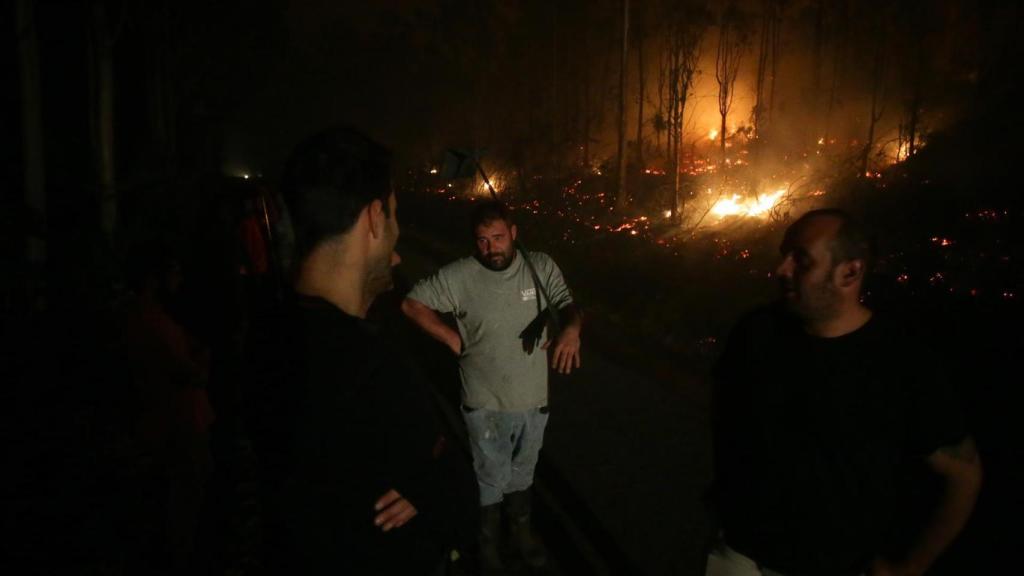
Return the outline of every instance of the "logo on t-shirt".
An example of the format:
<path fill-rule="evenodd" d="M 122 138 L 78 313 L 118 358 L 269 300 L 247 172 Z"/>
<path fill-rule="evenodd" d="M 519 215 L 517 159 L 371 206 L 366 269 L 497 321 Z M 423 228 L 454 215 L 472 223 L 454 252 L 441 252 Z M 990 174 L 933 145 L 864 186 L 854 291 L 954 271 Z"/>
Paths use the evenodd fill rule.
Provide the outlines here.
<path fill-rule="evenodd" d="M 536 288 L 529 288 L 520 291 L 521 293 L 522 301 L 536 300 Z"/>

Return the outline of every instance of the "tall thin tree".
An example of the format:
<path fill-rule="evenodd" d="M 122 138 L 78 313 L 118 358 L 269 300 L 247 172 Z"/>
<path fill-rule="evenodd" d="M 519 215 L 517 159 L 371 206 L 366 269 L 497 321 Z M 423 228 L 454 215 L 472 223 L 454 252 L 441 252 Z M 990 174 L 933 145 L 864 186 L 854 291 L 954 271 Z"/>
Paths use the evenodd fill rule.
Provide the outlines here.
<path fill-rule="evenodd" d="M 668 37 L 667 43 L 669 52 L 668 62 L 669 94 L 669 142 L 670 164 L 673 176 L 673 193 L 670 214 L 674 220 L 678 220 L 686 202 L 681 191 L 681 172 L 680 165 L 682 145 L 684 138 L 684 122 L 686 107 L 698 70 L 701 42 L 709 21 L 705 10 L 695 6 L 675 7 L 669 18 Z"/>
<path fill-rule="evenodd" d="M 114 122 L 115 105 L 114 48 L 127 19 L 127 7 L 125 3 L 121 3 L 114 22 L 108 12 L 108 3 L 102 0 L 95 0 L 92 7 L 93 104 L 92 122 L 96 160 L 96 173 L 98 185 L 101 228 L 109 244 L 113 242 L 118 213 L 118 194 L 116 186 L 115 163 Z"/>
<path fill-rule="evenodd" d="M 40 93 L 39 58 L 34 3 L 30 0 L 19 0 L 15 6 L 16 16 L 16 36 L 18 45 L 21 97 L 21 107 L 24 178 L 24 196 L 27 207 L 41 220 L 45 222 L 46 208 L 46 199 L 42 112 Z M 35 265 L 41 264 L 46 259 L 46 247 L 41 240 L 28 238 L 25 248 L 28 261 Z"/>
<path fill-rule="evenodd" d="M 619 91 L 618 170 L 618 192 L 616 198 L 616 208 L 621 211 L 627 207 L 628 203 L 627 189 L 626 130 L 626 85 L 628 66 L 629 7 L 629 0 L 623 0 L 622 25 L 622 40 Z"/>
<path fill-rule="evenodd" d="M 638 53 L 637 64 L 638 79 L 636 151 L 637 167 L 641 171 L 645 168 L 644 153 L 644 139 L 643 135 L 644 117 L 645 84 L 644 63 L 644 50 L 645 32 L 643 23 L 644 14 L 640 11 L 643 4 L 638 4 L 636 9 L 638 13 L 634 15 L 634 35 Z"/>
<path fill-rule="evenodd" d="M 867 175 L 869 171 L 871 153 L 874 147 L 876 127 L 884 112 L 884 103 L 886 88 L 886 56 L 887 48 L 884 16 L 880 14 L 875 14 L 874 47 L 874 53 L 871 74 L 871 102 L 868 121 L 868 131 L 865 144 L 861 152 L 860 175 Z"/>
<path fill-rule="evenodd" d="M 733 104 L 735 96 L 734 90 L 741 60 L 746 41 L 746 32 L 739 10 L 734 2 L 730 2 L 722 12 L 719 24 L 719 39 L 716 57 L 716 79 L 718 86 L 718 108 L 721 120 L 719 136 L 721 156 L 720 161 L 724 169 L 726 158 L 727 118 Z"/>

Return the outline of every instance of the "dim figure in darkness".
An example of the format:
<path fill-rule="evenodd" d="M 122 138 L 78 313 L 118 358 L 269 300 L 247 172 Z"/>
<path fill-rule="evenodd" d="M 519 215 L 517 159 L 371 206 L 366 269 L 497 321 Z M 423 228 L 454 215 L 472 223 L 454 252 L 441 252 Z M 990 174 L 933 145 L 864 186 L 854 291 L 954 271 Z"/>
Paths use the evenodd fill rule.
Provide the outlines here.
<path fill-rule="evenodd" d="M 841 210 L 827 209 L 808 212 L 786 229 L 776 274 L 781 283 L 783 301 L 747 315 L 734 329 L 715 372 L 715 499 L 721 522 L 721 540 L 708 556 L 707 576 L 775 575 L 918 575 L 924 573 L 960 532 L 971 515 L 981 484 L 983 468 L 948 384 L 933 358 L 892 319 L 876 314 L 862 303 L 861 291 L 873 258 L 873 244 L 861 224 Z M 901 503 L 898 487 L 908 468 L 916 465 L 936 473 L 945 485 L 929 520 L 903 551 L 891 553 L 892 534 Z"/>
<path fill-rule="evenodd" d="M 209 379 L 209 353 L 170 312 L 184 283 L 183 267 L 172 249 L 160 243 L 144 244 L 130 255 L 127 262 L 127 281 L 132 293 L 120 304 L 122 344 L 131 368 L 135 399 L 138 406 L 136 429 L 138 439 L 155 457 L 161 479 L 166 484 L 165 521 L 166 560 L 173 573 L 186 574 L 194 570 L 196 543 L 206 486 L 212 463 L 209 442 L 209 432 L 215 416 L 207 395 L 206 386 Z"/>
<path fill-rule="evenodd" d="M 517 229 L 505 207 L 497 202 L 485 202 L 474 208 L 470 230 L 476 246 L 476 255 L 456 260 L 415 285 L 401 307 L 408 317 L 428 334 L 448 347 L 459 360 L 463 408 L 480 494 L 481 515 L 479 536 L 481 565 L 486 573 L 503 567 L 498 539 L 504 502 L 513 549 L 532 567 L 546 564 L 546 551 L 532 532 L 530 490 L 548 416 L 548 351 L 553 368 L 566 375 L 580 365 L 580 335 L 581 319 L 557 264 L 544 253 L 523 254 L 516 244 Z M 547 331 L 548 307 L 560 316 L 563 328 L 540 345 Z M 437 313 L 454 313 L 458 331 L 444 322 Z"/>
<path fill-rule="evenodd" d="M 395 249 L 399 234 L 396 198 L 390 181 L 390 153 L 364 136 L 348 129 L 333 129 L 308 139 L 294 151 L 287 166 L 282 191 L 294 228 L 297 270 L 294 275 L 294 293 L 284 315 L 276 398 L 271 399 L 272 424 L 258 448 L 268 478 L 271 572 L 286 574 L 441 574 L 460 533 L 471 539 L 476 525 L 475 485 L 469 461 L 459 455 L 441 431 L 427 387 L 415 377 L 407 358 L 365 317 L 374 298 L 392 287 L 392 268 L 400 261 Z"/>

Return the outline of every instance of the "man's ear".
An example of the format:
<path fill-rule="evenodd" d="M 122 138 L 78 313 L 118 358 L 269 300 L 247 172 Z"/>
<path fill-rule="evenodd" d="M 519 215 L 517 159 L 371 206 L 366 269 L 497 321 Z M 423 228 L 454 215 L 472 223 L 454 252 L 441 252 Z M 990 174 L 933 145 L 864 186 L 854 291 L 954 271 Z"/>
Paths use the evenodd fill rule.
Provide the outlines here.
<path fill-rule="evenodd" d="M 842 263 L 837 270 L 838 276 L 838 281 L 841 287 L 850 287 L 862 281 L 865 273 L 865 262 L 859 258 Z"/>
<path fill-rule="evenodd" d="M 517 227 L 514 223 L 510 228 L 510 234 L 511 240 L 515 241 L 517 237 Z"/>
<path fill-rule="evenodd" d="M 367 206 L 369 227 L 372 237 L 377 238 L 383 234 L 386 223 L 386 217 L 383 210 L 383 202 L 379 199 L 375 199 Z"/>

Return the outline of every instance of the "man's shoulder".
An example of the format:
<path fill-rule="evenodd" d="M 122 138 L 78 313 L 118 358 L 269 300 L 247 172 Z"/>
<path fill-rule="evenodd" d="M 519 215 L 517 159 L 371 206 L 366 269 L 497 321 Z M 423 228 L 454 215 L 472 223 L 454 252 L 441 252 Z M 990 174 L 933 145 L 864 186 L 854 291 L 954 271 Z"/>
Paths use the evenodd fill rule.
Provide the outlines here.
<path fill-rule="evenodd" d="M 479 263 L 473 256 L 464 256 L 450 262 L 440 267 L 438 271 L 438 275 L 453 278 L 458 278 L 476 272 L 480 267 Z"/>
<path fill-rule="evenodd" d="M 363 319 L 349 315 L 324 303 L 316 303 L 312 305 L 293 305 L 286 315 L 286 327 L 281 335 L 293 344 L 299 344 L 304 348 L 312 352 L 333 354 L 337 351 L 343 351 L 352 356 L 369 359 L 377 351 L 387 346 L 384 336 L 377 326 Z"/>
<path fill-rule="evenodd" d="M 538 265 L 555 265 L 553 258 L 545 252 L 537 251 L 527 251 L 528 256 L 532 262 Z"/>
<path fill-rule="evenodd" d="M 553 258 L 548 253 L 537 251 L 529 251 L 527 254 L 532 264 L 537 271 L 545 276 L 555 271 L 561 271 Z"/>
<path fill-rule="evenodd" d="M 755 307 L 742 315 L 736 323 L 732 331 L 733 335 L 746 335 L 758 337 L 770 337 L 776 335 L 793 324 L 793 320 L 787 313 L 781 303 L 774 302 Z"/>

